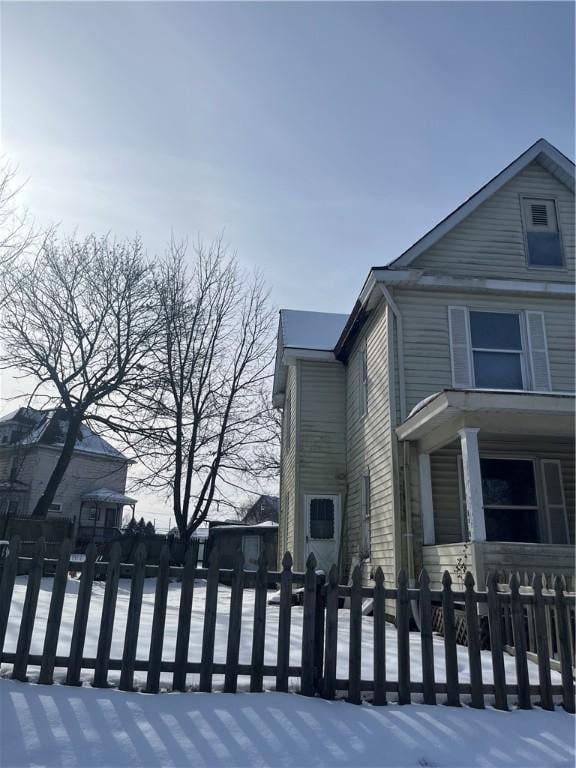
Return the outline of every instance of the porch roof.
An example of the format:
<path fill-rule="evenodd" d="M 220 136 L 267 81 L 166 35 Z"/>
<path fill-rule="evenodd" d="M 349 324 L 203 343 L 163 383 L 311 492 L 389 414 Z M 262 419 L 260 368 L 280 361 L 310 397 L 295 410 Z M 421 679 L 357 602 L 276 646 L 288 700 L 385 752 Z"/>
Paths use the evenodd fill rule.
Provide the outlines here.
<path fill-rule="evenodd" d="M 131 505 L 136 504 L 137 500 L 112 489 L 100 488 L 86 493 L 82 495 L 81 500 L 86 501 L 108 503 L 126 505 Z"/>
<path fill-rule="evenodd" d="M 574 435 L 575 396 L 569 393 L 560 393 L 501 390 L 463 390 L 445 389 L 424 400 L 415 407 L 404 422 L 395 429 L 400 441 L 417 441 L 422 451 L 429 452 L 451 441 L 463 427 L 474 427 L 492 434 L 540 435 L 545 436 L 570 437 Z"/>

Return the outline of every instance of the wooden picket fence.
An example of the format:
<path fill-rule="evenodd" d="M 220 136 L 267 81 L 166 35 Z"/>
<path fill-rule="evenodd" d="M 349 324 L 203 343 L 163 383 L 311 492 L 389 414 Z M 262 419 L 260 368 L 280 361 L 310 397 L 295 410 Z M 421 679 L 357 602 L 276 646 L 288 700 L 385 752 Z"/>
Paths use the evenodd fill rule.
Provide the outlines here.
<path fill-rule="evenodd" d="M 360 567 L 354 570 L 350 587 L 339 584 L 336 566 L 327 575 L 317 571 L 314 556 L 309 556 L 305 572 L 293 572 L 291 554 L 285 553 L 280 571 L 268 571 L 263 557 L 256 572 L 244 570 L 243 555 L 239 552 L 233 569 L 219 569 L 218 557 L 212 557 L 209 568 L 197 568 L 197 547 L 189 548 L 184 566 L 171 565 L 168 546 L 163 549 L 158 566 L 147 565 L 144 545 L 138 546 L 133 564 L 121 564 L 119 544 L 111 548 L 108 562 L 98 561 L 94 544 L 88 546 L 84 563 L 70 563 L 71 543 L 64 541 L 58 559 L 45 558 L 45 543 L 40 540 L 31 559 L 19 556 L 19 539 L 13 538 L 0 583 L 0 660 L 12 665 L 12 678 L 25 681 L 29 665 L 40 668 L 39 683 L 52 684 L 56 667 L 66 670 L 65 684 L 80 685 L 82 669 L 94 670 L 92 685 L 108 687 L 110 670 L 120 670 L 119 689 L 134 690 L 134 672 L 146 672 L 145 692 L 159 692 L 162 673 L 171 675 L 173 690 L 186 691 L 188 674 L 199 674 L 199 691 L 212 691 L 214 675 L 224 675 L 224 692 L 236 692 L 239 675 L 250 677 L 250 692 L 263 691 L 264 678 L 274 678 L 276 691 L 288 691 L 290 679 L 299 679 L 301 694 L 331 699 L 345 691 L 350 702 L 360 703 L 364 693 L 376 705 L 385 704 L 390 693 L 402 704 L 410 704 L 413 694 L 428 704 L 443 703 L 456 707 L 465 695 L 473 707 L 481 708 L 489 696 L 497 709 L 507 709 L 511 701 L 521 708 L 530 709 L 534 696 L 543 708 L 552 710 L 557 696 L 567 711 L 575 712 L 570 613 L 575 607 L 575 595 L 567 593 L 562 579 L 557 577 L 553 591 L 544 587 L 539 576 L 528 589 L 513 574 L 507 587 L 498 584 L 497 574 L 491 575 L 485 592 L 476 590 L 471 574 L 466 574 L 464 591 L 453 591 L 450 575 L 446 571 L 441 590 L 431 590 L 428 575 L 423 570 L 417 588 L 410 588 L 402 570 L 394 587 L 386 586 L 381 568 L 376 569 L 374 587 L 362 587 Z M 69 655 L 56 655 L 69 571 L 81 571 Z M 120 573 L 130 573 L 131 585 L 122 657 L 110 658 Z M 96 657 L 83 656 L 93 581 L 104 576 L 105 584 Z M 191 618 L 195 579 L 207 579 L 200 661 L 189 660 Z M 145 576 L 156 578 L 150 646 L 147 659 L 136 658 Z M 54 575 L 42 654 L 30 654 L 41 579 L 44 574 Z M 16 575 L 25 573 L 28 578 L 15 653 L 3 651 Z M 169 579 L 175 577 L 181 581 L 174 660 L 163 659 Z M 214 662 L 219 583 L 231 586 L 225 663 Z M 276 663 L 264 664 L 268 589 L 280 585 Z M 363 600 L 373 600 L 373 680 L 363 680 L 361 673 Z M 454 605 L 464 604 L 468 638 L 469 684 L 459 681 Z M 301 664 L 290 666 L 290 630 L 294 587 L 303 587 Z M 239 664 L 244 589 L 254 589 L 251 664 Z M 436 603 L 443 607 L 445 682 L 435 681 L 432 606 Z M 410 602 L 419 604 L 422 681 L 411 680 L 410 657 Z M 342 600 L 349 599 L 349 661 L 347 677 L 337 678 L 338 634 Z M 386 616 L 396 615 L 398 675 L 394 681 L 387 678 L 386 651 Z M 492 682 L 483 682 L 478 624 L 486 617 L 489 626 Z M 560 659 L 561 685 L 552 684 L 547 616 L 553 612 Z M 509 616 L 514 642 L 516 683 L 507 683 L 504 660 L 506 640 L 503 616 Z M 529 683 L 526 610 L 531 611 L 539 684 Z"/>

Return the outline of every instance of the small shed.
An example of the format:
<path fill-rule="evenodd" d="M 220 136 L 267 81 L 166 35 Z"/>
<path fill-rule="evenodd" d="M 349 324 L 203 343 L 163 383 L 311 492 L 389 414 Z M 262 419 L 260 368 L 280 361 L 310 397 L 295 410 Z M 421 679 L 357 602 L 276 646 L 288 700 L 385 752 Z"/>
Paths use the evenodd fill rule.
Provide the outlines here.
<path fill-rule="evenodd" d="M 240 523 L 231 523 L 219 521 L 212 521 L 209 526 L 209 531 L 205 557 L 205 563 L 207 564 L 215 547 L 218 548 L 220 568 L 233 568 L 236 553 L 240 548 L 244 553 L 245 570 L 257 570 L 260 553 L 265 552 L 268 569 L 276 568 L 277 554 L 278 524 L 273 522 L 266 522 L 254 525 L 247 525 Z"/>

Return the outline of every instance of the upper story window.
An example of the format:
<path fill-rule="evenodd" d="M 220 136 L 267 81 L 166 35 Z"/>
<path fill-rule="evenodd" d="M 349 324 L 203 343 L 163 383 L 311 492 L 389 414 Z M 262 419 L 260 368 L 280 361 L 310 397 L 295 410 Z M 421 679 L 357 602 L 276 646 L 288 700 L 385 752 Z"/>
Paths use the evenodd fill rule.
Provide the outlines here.
<path fill-rule="evenodd" d="M 291 447 L 291 433 L 292 411 L 291 402 L 292 404 L 292 398 L 291 393 L 286 396 L 286 402 L 284 414 L 284 429 L 285 445 L 286 451 L 289 451 Z"/>
<path fill-rule="evenodd" d="M 463 307 L 449 307 L 449 321 L 453 387 L 460 388 L 498 389 L 549 391 L 551 387 L 544 314 L 536 311 L 494 311 L 470 309 Z"/>
<path fill-rule="evenodd" d="M 477 311 L 470 311 L 469 316 L 474 383 L 477 388 L 523 389 L 526 376 L 524 372 L 524 358 L 521 328 L 521 316 L 517 313 L 500 313 Z"/>
<path fill-rule="evenodd" d="M 362 345 L 360 357 L 360 371 L 359 394 L 359 412 L 360 416 L 366 415 L 368 411 L 368 359 L 367 344 Z"/>
<path fill-rule="evenodd" d="M 556 203 L 553 199 L 525 198 L 523 202 L 523 214 L 526 238 L 528 265 L 533 267 L 548 268 L 562 268 L 564 264 L 560 234 L 559 230 Z"/>

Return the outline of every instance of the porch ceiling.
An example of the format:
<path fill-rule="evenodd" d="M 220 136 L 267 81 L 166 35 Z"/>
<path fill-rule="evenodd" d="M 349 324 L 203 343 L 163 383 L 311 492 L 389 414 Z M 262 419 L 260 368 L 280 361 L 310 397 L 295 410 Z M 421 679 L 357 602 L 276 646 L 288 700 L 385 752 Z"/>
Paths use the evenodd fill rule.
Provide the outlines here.
<path fill-rule="evenodd" d="M 396 430 L 399 440 L 417 441 L 419 450 L 429 453 L 454 439 L 460 429 L 467 427 L 479 428 L 484 433 L 499 434 L 568 437 L 574 437 L 575 397 L 570 394 L 523 392 L 494 390 L 490 391 L 468 390 L 443 390 L 419 404 Z"/>

